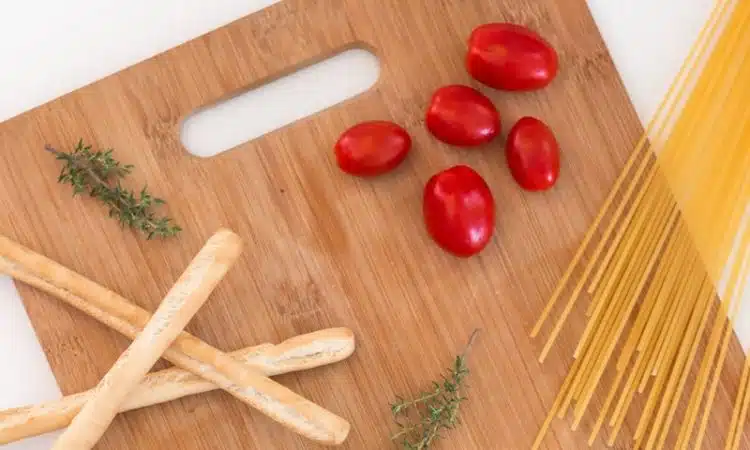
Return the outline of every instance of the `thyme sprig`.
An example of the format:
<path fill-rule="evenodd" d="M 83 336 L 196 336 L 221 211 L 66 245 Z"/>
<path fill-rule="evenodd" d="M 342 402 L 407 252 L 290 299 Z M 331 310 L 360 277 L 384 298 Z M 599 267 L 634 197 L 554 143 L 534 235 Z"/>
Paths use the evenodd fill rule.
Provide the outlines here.
<path fill-rule="evenodd" d="M 462 353 L 456 357 L 452 365 L 445 374 L 441 376 L 441 380 L 432 382 L 432 389 L 421 393 L 415 398 L 406 400 L 399 397 L 391 406 L 391 411 L 400 430 L 391 436 L 392 441 L 399 443 L 404 450 L 426 450 L 438 439 L 442 437 L 442 432 L 454 428 L 459 422 L 459 407 L 461 402 L 466 399 L 461 393 L 464 387 L 464 382 L 469 373 L 466 361 L 470 349 L 480 330 L 475 330 L 472 334 L 467 345 Z"/>
<path fill-rule="evenodd" d="M 172 223 L 171 219 L 164 217 L 157 217 L 152 208 L 166 203 L 165 201 L 152 195 L 145 185 L 138 194 L 123 187 L 120 181 L 132 172 L 133 166 L 120 164 L 112 155 L 113 150 L 94 151 L 81 140 L 71 153 L 62 152 L 48 145 L 44 148 L 64 163 L 58 179 L 59 183 L 72 185 L 74 196 L 87 192 L 90 196 L 99 200 L 109 207 L 109 217 L 116 217 L 121 226 L 126 226 L 143 232 L 148 238 L 173 236 L 182 231 L 180 227 Z"/>

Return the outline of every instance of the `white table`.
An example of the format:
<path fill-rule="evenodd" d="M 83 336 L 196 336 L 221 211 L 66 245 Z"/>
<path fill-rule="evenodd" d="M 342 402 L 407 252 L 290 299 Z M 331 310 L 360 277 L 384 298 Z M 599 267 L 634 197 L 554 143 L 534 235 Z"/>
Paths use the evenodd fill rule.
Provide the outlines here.
<path fill-rule="evenodd" d="M 270 0 L 135 0 L 115 2 L 96 0 L 5 0 L 0 15 L 0 59 L 4 62 L 0 77 L 0 121 L 4 120 L 209 31 L 274 2 Z M 588 0 L 595 17 L 637 111 L 644 123 L 651 117 L 713 5 L 714 0 Z M 60 393 L 18 296 L 10 280 L 0 277 L 0 354 L 3 359 L 0 369 L 0 409 L 57 398 Z M 3 450 L 36 450 L 49 448 L 54 434 L 5 446 Z M 750 342 L 750 313 L 741 315 L 737 328 L 743 343 Z"/>

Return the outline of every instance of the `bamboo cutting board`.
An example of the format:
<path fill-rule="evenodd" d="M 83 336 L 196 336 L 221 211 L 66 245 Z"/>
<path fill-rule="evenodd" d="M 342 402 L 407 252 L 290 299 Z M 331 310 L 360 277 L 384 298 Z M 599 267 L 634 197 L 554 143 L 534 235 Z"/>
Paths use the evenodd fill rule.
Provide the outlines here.
<path fill-rule="evenodd" d="M 277 377 L 281 383 L 352 422 L 352 431 L 343 449 L 387 449 L 393 429 L 388 403 L 398 395 L 413 395 L 446 369 L 476 326 L 483 330 L 471 355 L 469 401 L 462 407 L 463 421 L 437 449 L 528 449 L 570 365 L 572 348 L 583 323 L 580 315 L 570 321 L 553 355 L 542 366 L 536 362 L 541 343 L 528 339 L 528 333 L 642 130 L 584 0 L 287 0 L 0 124 L 0 209 L 12 212 L 0 217 L 0 232 L 152 310 L 208 237 L 224 225 L 245 239 L 244 254 L 186 330 L 227 352 L 327 327 L 349 326 L 356 334 L 357 350 L 349 360 L 328 367 Z M 354 46 L 369 49 L 378 56 L 383 70 L 375 87 L 353 99 L 208 160 L 191 156 L 181 147 L 180 123 L 194 111 Z M 449 82 L 475 85 L 494 100 L 502 114 L 504 131 L 523 114 L 537 115 L 555 129 L 563 150 L 562 176 L 554 191 L 534 194 L 522 192 L 511 179 L 502 156 L 502 138 L 480 150 L 458 150 L 429 137 L 422 120 L 431 92 Z M 119 415 L 97 447 L 103 449 L 311 449 L 317 447 L 219 391 Z M 129 182 L 134 190 L 147 183 L 151 191 L 169 202 L 166 212 L 185 228 L 178 239 L 148 241 L 116 224 L 97 201 L 71 197 L 70 187 L 55 183 L 61 165 L 43 150 L 45 143 L 68 151 L 81 137 L 96 148 L 114 148 L 116 159 L 136 166 Z M 457 163 L 470 164 L 488 180 L 497 201 L 499 222 L 492 243 L 478 258 L 456 259 L 437 248 L 425 233 L 421 217 L 421 190 L 431 174 Z M 526 94 L 502 93 L 474 84 L 462 66 L 466 40 L 473 26 L 490 21 L 513 21 L 535 28 L 559 50 L 561 74 L 548 89 Z M 129 341 L 84 315 L 22 284 L 18 287 L 63 393 L 69 394 L 94 387 Z M 331 150 L 339 133 L 358 122 L 371 119 L 389 119 L 404 125 L 415 140 L 412 154 L 396 172 L 366 181 L 342 174 L 336 167 Z M 722 446 L 743 354 L 734 341 L 709 424 L 706 448 Z M 570 431 L 568 421 L 556 421 L 544 444 L 550 449 L 583 449 L 593 419 L 588 417 L 577 432 Z M 638 411 L 632 414 L 616 448 L 628 448 Z"/>

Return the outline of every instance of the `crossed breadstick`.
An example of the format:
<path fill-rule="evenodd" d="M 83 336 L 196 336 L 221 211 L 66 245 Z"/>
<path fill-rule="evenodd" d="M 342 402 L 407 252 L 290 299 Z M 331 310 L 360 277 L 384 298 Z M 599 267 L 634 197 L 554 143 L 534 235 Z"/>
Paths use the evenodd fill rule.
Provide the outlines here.
<path fill-rule="evenodd" d="M 330 328 L 293 337 L 277 345 L 265 344 L 247 348 L 231 353 L 233 357 L 269 376 L 277 375 L 306 370 L 341 361 L 349 357 L 355 349 L 355 341 L 352 331 L 347 328 Z M 31 437 L 59 430 L 69 425 L 71 421 L 93 394 L 93 389 L 52 401 L 0 411 L 0 446 Z M 146 375 L 136 388 L 131 391 L 128 397 L 120 406 L 120 412 L 124 412 L 171 401 L 184 397 L 212 391 L 218 388 L 215 384 L 180 368 L 171 368 Z"/>
<path fill-rule="evenodd" d="M 143 392 L 144 384 L 161 374 L 145 375 L 159 357 L 163 357 L 205 381 L 200 389 L 221 388 L 296 432 L 323 444 L 336 445 L 345 441 L 350 427 L 348 422 L 266 377 L 267 373 L 251 364 L 246 364 L 220 351 L 182 330 L 226 273 L 240 253 L 240 238 L 230 231 L 221 229 L 206 244 L 167 295 L 153 316 L 115 293 L 56 263 L 0 235 L 0 271 L 58 297 L 134 340 L 94 390 L 86 394 L 73 419 L 51 419 L 49 423 L 58 428 L 70 425 L 57 441 L 54 450 L 92 448 L 117 413 L 130 407 L 125 395 Z M 13 426 L 18 420 L 18 409 L 0 413 L 0 434 L 9 429 L 10 437 L 37 432 L 28 428 Z M 178 389 L 165 397 L 182 396 L 182 391 Z M 346 348 L 339 354 L 348 356 Z M 186 388 L 184 395 L 192 393 Z"/>

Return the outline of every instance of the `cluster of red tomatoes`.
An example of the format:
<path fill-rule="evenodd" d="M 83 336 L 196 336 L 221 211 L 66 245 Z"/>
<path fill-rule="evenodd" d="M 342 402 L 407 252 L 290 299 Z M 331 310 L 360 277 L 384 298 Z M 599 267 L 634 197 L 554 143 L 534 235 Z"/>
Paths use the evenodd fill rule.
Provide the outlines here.
<path fill-rule="evenodd" d="M 427 230 L 434 241 L 444 249 L 458 256 L 466 257 L 479 253 L 490 242 L 495 226 L 495 202 L 488 184 L 476 171 L 465 165 L 457 165 L 434 174 L 425 185 L 423 197 L 423 214 Z M 551 45 L 536 33 L 520 25 L 505 23 L 491 23 L 475 27 L 470 36 L 465 64 L 470 75 L 479 82 L 494 89 L 510 91 L 529 91 L 543 88 L 553 80 L 558 70 L 558 57 Z M 426 127 L 435 138 L 449 145 L 468 148 L 487 144 L 500 135 L 501 117 L 496 107 L 488 97 L 472 87 L 456 84 L 441 87 L 432 96 L 426 115 Z M 358 124 L 344 132 L 335 145 L 335 156 L 339 167 L 347 173 L 359 176 L 374 176 L 388 172 L 405 160 L 412 146 L 411 137 L 403 127 L 388 121 L 369 121 Z M 547 125 L 539 119 L 528 116 L 517 121 L 510 130 L 505 145 L 505 156 L 511 175 L 522 188 L 531 191 L 547 190 L 555 184 L 560 170 L 559 147 L 554 135 Z"/>

